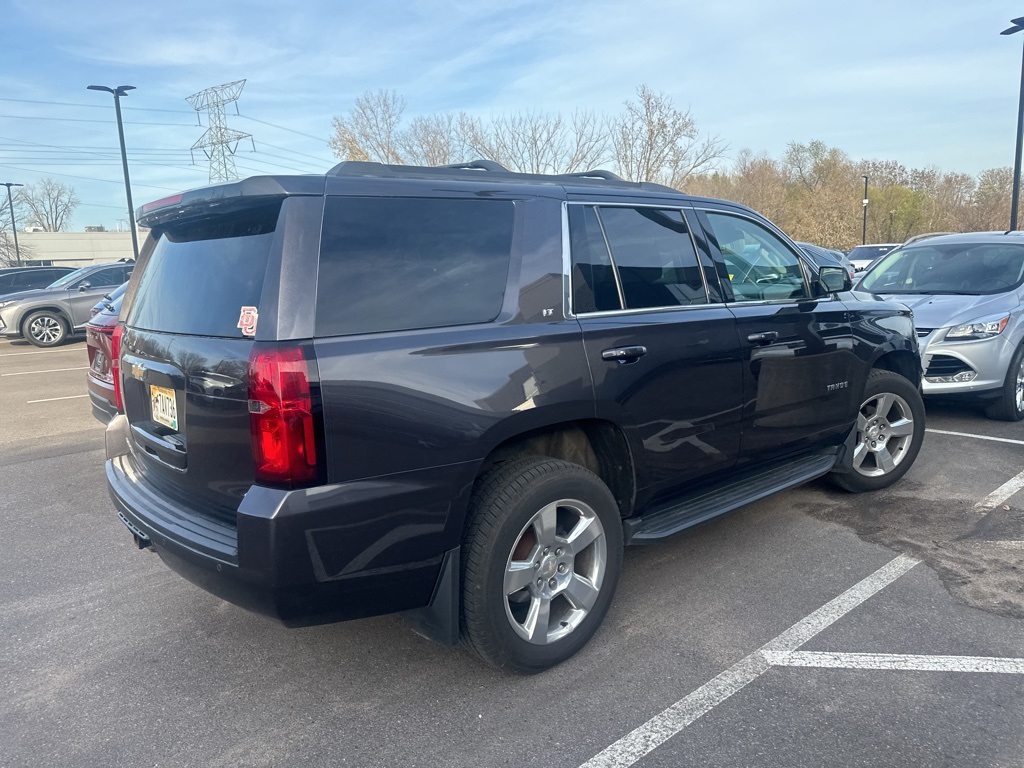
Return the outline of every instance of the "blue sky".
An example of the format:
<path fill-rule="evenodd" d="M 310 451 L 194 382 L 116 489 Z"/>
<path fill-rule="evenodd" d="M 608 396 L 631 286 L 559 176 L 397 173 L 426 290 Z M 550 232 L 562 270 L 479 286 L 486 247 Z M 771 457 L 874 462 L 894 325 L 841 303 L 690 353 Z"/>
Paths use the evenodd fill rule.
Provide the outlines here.
<path fill-rule="evenodd" d="M 393 89 L 407 100 L 406 115 L 464 110 L 482 117 L 517 111 L 566 112 L 584 108 L 612 115 L 643 83 L 690 110 L 700 129 L 727 142 L 732 158 L 742 148 L 778 156 L 791 141 L 821 140 L 859 159 L 879 159 L 969 173 L 1012 164 L 1023 34 L 1009 39 L 998 34 L 1024 7 L 1012 2 L 933 0 L 822 2 L 728 0 L 697 2 L 535 0 L 406 2 L 248 1 L 148 3 L 107 0 L 102 6 L 75 0 L 0 0 L 4 38 L 0 51 L 0 181 L 30 183 L 49 176 L 74 186 L 81 201 L 71 229 L 99 223 L 113 229 L 126 208 L 111 97 L 85 89 L 90 84 L 137 86 L 122 102 L 135 205 L 207 182 L 208 169 L 199 153 L 192 167 L 188 149 L 203 131 L 184 98 L 207 87 L 246 78 L 237 116 L 229 109 L 229 126 L 253 134 L 257 152 L 242 144 L 236 157 L 240 173 L 323 172 L 337 161 L 327 146 L 332 116 L 346 113 L 355 98 L 368 90 Z"/>

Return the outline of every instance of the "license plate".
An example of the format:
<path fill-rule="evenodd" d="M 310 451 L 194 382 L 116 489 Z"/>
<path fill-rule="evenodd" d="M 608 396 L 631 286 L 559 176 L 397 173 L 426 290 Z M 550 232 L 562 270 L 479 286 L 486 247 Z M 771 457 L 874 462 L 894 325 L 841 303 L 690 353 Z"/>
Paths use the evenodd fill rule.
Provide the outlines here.
<path fill-rule="evenodd" d="M 158 386 L 150 385 L 152 419 L 176 431 L 178 430 L 178 423 L 175 393 L 173 389 Z"/>

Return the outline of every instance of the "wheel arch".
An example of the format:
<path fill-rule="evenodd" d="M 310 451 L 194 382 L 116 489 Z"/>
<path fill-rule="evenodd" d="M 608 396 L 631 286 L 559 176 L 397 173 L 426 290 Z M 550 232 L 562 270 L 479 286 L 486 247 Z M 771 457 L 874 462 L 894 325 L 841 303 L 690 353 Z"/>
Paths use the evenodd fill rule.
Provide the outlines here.
<path fill-rule="evenodd" d="M 24 333 L 25 324 L 30 316 L 37 312 L 44 311 L 49 311 L 58 315 L 65 324 L 69 336 L 74 333 L 74 325 L 72 320 L 66 310 L 59 305 L 45 304 L 24 309 L 17 322 L 17 327 Z"/>
<path fill-rule="evenodd" d="M 890 371 L 900 375 L 907 379 L 916 387 L 920 387 L 921 379 L 923 373 L 920 362 L 919 357 L 909 350 L 901 349 L 884 352 L 872 362 L 870 368 Z"/>

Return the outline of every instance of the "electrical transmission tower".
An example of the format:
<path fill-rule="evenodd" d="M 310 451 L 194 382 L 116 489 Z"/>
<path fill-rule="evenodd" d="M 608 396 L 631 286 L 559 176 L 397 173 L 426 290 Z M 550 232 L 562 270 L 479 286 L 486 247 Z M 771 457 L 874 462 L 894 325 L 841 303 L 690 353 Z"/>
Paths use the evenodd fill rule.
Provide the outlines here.
<path fill-rule="evenodd" d="M 210 161 L 209 178 L 210 183 L 235 180 L 238 176 L 234 160 L 234 154 L 240 141 L 246 138 L 252 139 L 251 134 L 229 128 L 226 121 L 225 106 L 238 100 L 246 81 L 244 79 L 200 91 L 187 98 L 189 105 L 198 112 L 204 111 L 208 112 L 208 127 L 204 134 L 192 145 L 191 150 L 201 149 Z"/>

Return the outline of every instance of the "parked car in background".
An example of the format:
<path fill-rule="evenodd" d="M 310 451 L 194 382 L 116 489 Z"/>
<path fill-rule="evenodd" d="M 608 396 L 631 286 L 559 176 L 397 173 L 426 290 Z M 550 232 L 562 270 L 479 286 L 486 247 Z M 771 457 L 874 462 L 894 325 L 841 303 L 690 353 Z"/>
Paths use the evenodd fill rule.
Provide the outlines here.
<path fill-rule="evenodd" d="M 86 326 L 86 338 L 89 361 L 89 368 L 87 372 L 87 385 L 93 415 L 105 425 L 120 409 L 121 405 L 115 375 L 118 353 L 114 343 L 123 296 L 128 284 L 124 283 L 112 292 L 101 299 L 91 310 L 92 317 Z"/>
<path fill-rule="evenodd" d="M 917 335 L 921 341 L 925 373 L 922 386 L 925 395 L 968 398 L 984 402 L 988 417 L 1013 422 L 1024 418 L 1024 234 L 1017 232 L 993 232 L 936 236 L 901 247 L 883 256 L 861 279 L 856 289 L 900 301 L 914 310 Z"/>
<path fill-rule="evenodd" d="M 0 268 L 0 297 L 27 290 L 46 287 L 75 270 L 71 267 L 23 267 L 16 267 Z"/>
<path fill-rule="evenodd" d="M 871 264 L 881 256 L 887 253 L 901 244 L 895 243 L 887 244 L 870 244 L 855 246 L 846 256 L 858 272 L 866 270 Z"/>
<path fill-rule="evenodd" d="M 842 266 L 850 276 L 851 281 L 855 280 L 856 271 L 854 266 L 842 251 L 826 248 L 809 243 L 798 241 L 796 244 L 801 247 L 807 255 L 811 257 L 818 266 Z"/>
<path fill-rule="evenodd" d="M 0 299 L 0 336 L 9 339 L 23 338 L 38 347 L 51 347 L 59 345 L 72 335 L 83 331 L 90 318 L 90 310 L 99 298 L 126 281 L 134 269 L 133 260 L 86 266 L 71 272 L 45 288 L 11 294 Z"/>

